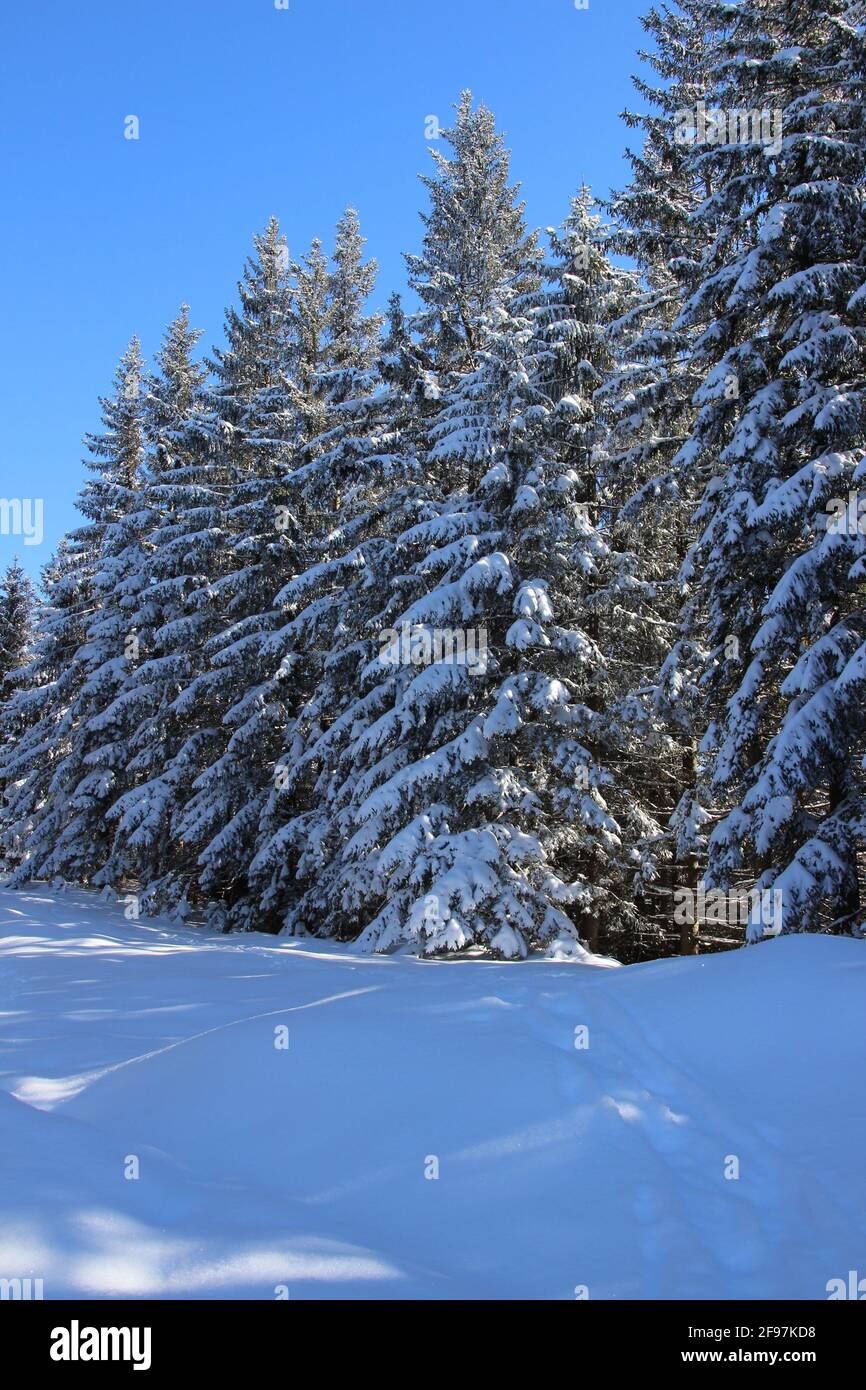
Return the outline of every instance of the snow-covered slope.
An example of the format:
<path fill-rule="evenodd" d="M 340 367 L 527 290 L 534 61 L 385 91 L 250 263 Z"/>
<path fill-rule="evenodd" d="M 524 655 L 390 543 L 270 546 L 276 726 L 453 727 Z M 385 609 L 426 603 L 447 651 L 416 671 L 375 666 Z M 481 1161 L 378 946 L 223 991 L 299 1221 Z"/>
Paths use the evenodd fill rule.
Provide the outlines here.
<path fill-rule="evenodd" d="M 504 964 L 361 957 L 344 947 L 260 936 L 214 937 L 157 923 L 126 923 L 120 910 L 83 894 L 0 893 L 0 1274 L 43 1278 L 45 1296 L 274 1297 L 279 1285 L 292 1297 L 573 1298 L 580 1285 L 594 1298 L 824 1297 L 827 1280 L 866 1267 L 866 1047 L 863 1024 L 866 946 L 850 940 L 786 937 L 731 954 L 612 970 L 555 962 Z"/>

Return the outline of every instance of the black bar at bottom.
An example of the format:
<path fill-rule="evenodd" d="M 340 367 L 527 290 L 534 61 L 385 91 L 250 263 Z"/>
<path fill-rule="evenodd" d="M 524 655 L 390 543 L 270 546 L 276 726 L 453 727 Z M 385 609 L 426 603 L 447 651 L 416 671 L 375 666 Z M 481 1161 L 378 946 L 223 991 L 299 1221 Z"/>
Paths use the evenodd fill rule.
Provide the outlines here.
<path fill-rule="evenodd" d="M 293 1301 L 0 1301 L 0 1331 L 7 1356 L 12 1348 L 21 1369 L 49 1373 L 51 1380 L 109 1372 L 143 1376 L 190 1370 L 220 1373 L 282 1366 L 289 1373 L 312 1361 L 328 1371 L 342 1358 L 370 1369 L 375 1340 L 381 1337 L 375 1360 L 409 1371 L 403 1339 L 412 1308 L 405 1302 L 385 1316 L 381 1301 L 363 1309 L 362 1341 L 354 1339 L 352 1311 L 345 1301 L 327 1301 L 325 1327 L 332 1335 L 325 1340 L 308 1341 L 320 1326 L 314 1299 Z M 495 1304 L 483 1303 L 483 1355 L 487 1367 L 499 1348 L 510 1354 L 516 1341 L 553 1331 L 592 1338 L 592 1359 L 601 1358 L 608 1370 L 683 1367 L 761 1365 L 769 1369 L 805 1364 L 825 1373 L 855 1363 L 863 1338 L 863 1315 L 840 1302 L 581 1302 L 547 1305 L 541 1327 L 534 1324 L 537 1311 L 516 1325 L 510 1308 L 500 1335 Z M 418 1352 L 426 1379 L 442 1357 L 443 1373 L 463 1360 L 442 1321 L 456 1315 L 455 1331 L 465 1337 L 476 1302 L 437 1314 L 432 1338 L 427 1304 Z M 581 1364 L 580 1342 L 574 1342 L 567 1353 L 577 1369 Z M 346 1340 L 338 1335 L 348 1321 Z M 391 1339 L 396 1332 L 403 1351 Z"/>

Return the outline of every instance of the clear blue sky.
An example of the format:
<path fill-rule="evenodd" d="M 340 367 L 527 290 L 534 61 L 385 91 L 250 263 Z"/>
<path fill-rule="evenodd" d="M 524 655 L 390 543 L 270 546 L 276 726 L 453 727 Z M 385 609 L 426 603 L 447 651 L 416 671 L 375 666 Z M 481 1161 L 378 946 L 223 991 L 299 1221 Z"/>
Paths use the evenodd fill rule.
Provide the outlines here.
<path fill-rule="evenodd" d="M 570 0 L 290 0 L 286 10 L 261 0 L 4 0 L 0 32 L 0 179 L 6 208 L 0 223 L 4 330 L 0 339 L 0 497 L 44 498 L 44 542 L 37 546 L 0 534 L 0 569 L 17 550 L 34 576 L 77 516 L 73 501 L 83 479 L 81 436 L 98 425 L 97 397 L 108 390 L 117 359 L 134 331 L 150 356 L 181 301 L 189 301 L 206 348 L 221 336 L 224 306 L 231 300 L 252 235 L 275 212 L 296 255 L 318 234 L 330 245 L 333 226 L 347 204 L 355 205 L 381 270 L 377 303 L 405 282 L 401 251 L 418 249 L 424 194 L 415 176 L 431 164 L 423 125 L 430 114 L 449 125 L 452 105 L 464 86 L 493 109 L 513 151 L 512 173 L 522 184 L 532 226 L 559 223 L 575 188 L 585 179 L 602 195 L 625 180 L 622 152 L 629 134 L 617 114 L 637 99 L 629 82 L 644 35 L 638 22 L 651 0 L 591 0 L 583 11 Z M 140 139 L 124 139 L 124 120 L 134 114 L 140 121 Z"/>

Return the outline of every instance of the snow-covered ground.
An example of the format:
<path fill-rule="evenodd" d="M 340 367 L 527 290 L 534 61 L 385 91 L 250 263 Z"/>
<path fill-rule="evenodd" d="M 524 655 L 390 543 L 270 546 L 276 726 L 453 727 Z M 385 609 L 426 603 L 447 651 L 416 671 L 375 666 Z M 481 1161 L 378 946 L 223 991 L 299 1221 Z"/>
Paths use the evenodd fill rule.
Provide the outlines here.
<path fill-rule="evenodd" d="M 0 1276 L 44 1278 L 44 1296 L 274 1297 L 279 1285 L 293 1298 L 573 1298 L 580 1285 L 594 1298 L 826 1298 L 826 1281 L 866 1267 L 866 944 L 831 938 L 784 938 L 721 956 L 610 970 L 569 963 L 422 962 L 410 957 L 368 958 L 343 947 L 260 936 L 214 937 L 160 923 L 127 923 L 119 908 L 82 893 L 0 893 Z"/>

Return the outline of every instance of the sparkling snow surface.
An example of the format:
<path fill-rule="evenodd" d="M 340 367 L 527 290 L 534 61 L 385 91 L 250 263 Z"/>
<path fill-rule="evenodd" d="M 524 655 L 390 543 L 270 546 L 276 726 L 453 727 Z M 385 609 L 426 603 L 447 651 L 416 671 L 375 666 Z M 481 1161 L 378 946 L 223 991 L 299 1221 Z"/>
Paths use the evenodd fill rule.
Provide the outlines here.
<path fill-rule="evenodd" d="M 505 964 L 364 957 L 346 947 L 265 937 L 216 937 L 158 922 L 127 923 L 118 907 L 82 893 L 0 892 L 0 1276 L 44 1278 L 44 1296 L 273 1297 L 282 1285 L 293 1298 L 573 1298 L 579 1285 L 593 1298 L 826 1297 L 827 1280 L 866 1270 L 866 943 L 828 938 L 781 938 L 727 955 L 614 969 L 551 961 Z M 288 1027 L 288 1049 L 274 1046 L 279 1027 Z"/>

